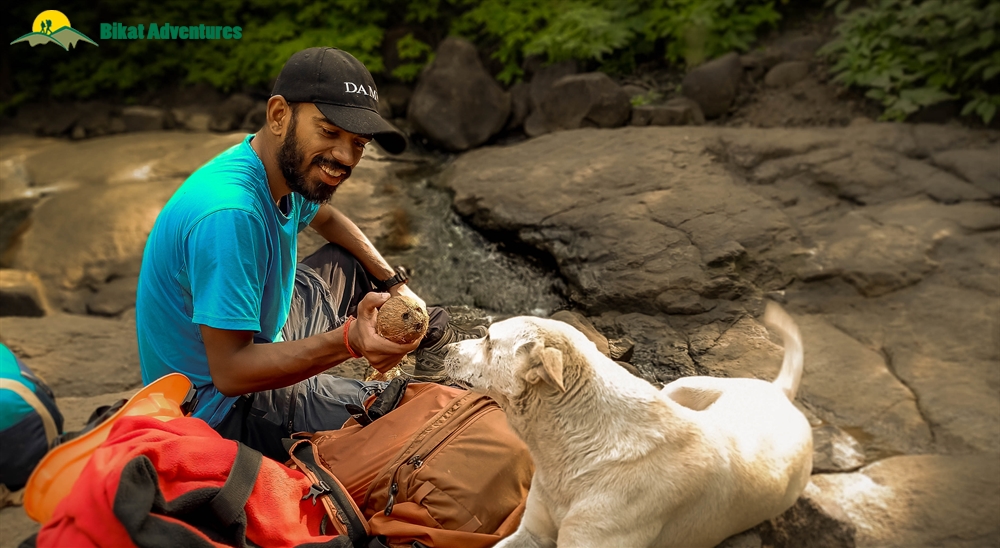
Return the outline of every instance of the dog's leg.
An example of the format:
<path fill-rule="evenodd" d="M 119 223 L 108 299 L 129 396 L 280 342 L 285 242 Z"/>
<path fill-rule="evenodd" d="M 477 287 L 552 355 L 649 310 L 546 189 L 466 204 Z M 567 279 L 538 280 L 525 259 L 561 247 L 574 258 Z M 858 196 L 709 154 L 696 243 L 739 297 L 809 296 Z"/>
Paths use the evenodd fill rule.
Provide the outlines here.
<path fill-rule="evenodd" d="M 501 540 L 494 548 L 556 548 L 555 538 L 558 532 L 546 505 L 543 500 L 536 483 L 538 479 L 533 479 L 526 502 L 524 515 L 518 528 L 512 535 Z"/>
<path fill-rule="evenodd" d="M 656 520 L 643 520 L 640 524 L 630 519 L 631 525 L 624 527 L 622 522 L 614 522 L 614 516 L 606 516 L 602 519 L 593 519 L 593 512 L 574 516 L 568 515 L 561 525 L 558 535 L 558 548 L 596 548 L 619 547 L 650 548 L 663 524 Z"/>

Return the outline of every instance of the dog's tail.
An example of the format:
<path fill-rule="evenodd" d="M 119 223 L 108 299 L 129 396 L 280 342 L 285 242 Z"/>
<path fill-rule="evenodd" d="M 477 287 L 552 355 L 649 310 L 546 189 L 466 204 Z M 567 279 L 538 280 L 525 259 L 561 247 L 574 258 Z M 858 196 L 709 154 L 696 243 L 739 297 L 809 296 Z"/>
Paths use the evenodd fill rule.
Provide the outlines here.
<path fill-rule="evenodd" d="M 803 348 L 802 341 L 798 326 L 782 307 L 774 302 L 768 302 L 763 319 L 765 324 L 780 335 L 785 349 L 784 357 L 780 373 L 773 383 L 784 391 L 789 400 L 794 400 L 800 383 L 803 369 Z"/>

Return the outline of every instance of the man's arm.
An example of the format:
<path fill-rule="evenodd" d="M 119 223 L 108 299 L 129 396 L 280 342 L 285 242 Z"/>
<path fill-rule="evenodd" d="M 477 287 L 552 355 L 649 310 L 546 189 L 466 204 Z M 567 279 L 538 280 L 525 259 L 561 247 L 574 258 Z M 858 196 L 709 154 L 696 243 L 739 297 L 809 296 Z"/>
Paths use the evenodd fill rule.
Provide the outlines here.
<path fill-rule="evenodd" d="M 288 386 L 322 372 L 346 360 L 351 356 L 344 343 L 344 327 L 300 340 L 265 344 L 253 344 L 253 332 L 218 329 L 199 324 L 206 351 L 213 383 L 223 395 L 232 396 Z M 383 293 L 369 293 L 358 305 L 358 320 L 351 323 L 348 333 L 350 346 L 357 353 L 364 355 L 376 370 L 386 370 L 399 363 L 405 354 L 415 349 L 418 344 L 400 345 L 380 337 L 374 330 L 378 309 L 390 295 Z"/>
<path fill-rule="evenodd" d="M 395 274 L 393 268 L 382 256 L 357 225 L 341 212 L 329 204 L 322 204 L 310 225 L 314 229 L 327 240 L 341 246 L 358 259 L 367 271 L 380 280 L 388 279 Z"/>
<path fill-rule="evenodd" d="M 357 225 L 341 212 L 329 204 L 322 204 L 310 225 L 314 229 L 329 242 L 339 245 L 344 248 L 361 262 L 362 266 L 372 275 L 381 280 L 386 280 L 396 273 Z M 404 295 L 415 299 L 426 310 L 426 303 L 410 289 L 407 284 L 403 283 L 388 289 L 391 295 Z"/>

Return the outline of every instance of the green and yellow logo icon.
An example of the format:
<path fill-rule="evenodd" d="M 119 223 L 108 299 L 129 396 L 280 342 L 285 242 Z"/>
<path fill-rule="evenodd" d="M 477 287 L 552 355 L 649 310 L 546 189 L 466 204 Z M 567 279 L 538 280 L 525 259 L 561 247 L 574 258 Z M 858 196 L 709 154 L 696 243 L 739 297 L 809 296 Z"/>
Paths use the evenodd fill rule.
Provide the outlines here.
<path fill-rule="evenodd" d="M 68 17 L 59 11 L 55 10 L 47 10 L 40 13 L 35 19 L 32 26 L 32 32 L 24 35 L 11 42 L 11 45 L 21 42 L 28 42 L 32 47 L 42 44 L 54 43 L 68 51 L 70 47 L 74 47 L 81 41 L 98 46 L 94 41 L 79 31 L 72 28 Z"/>

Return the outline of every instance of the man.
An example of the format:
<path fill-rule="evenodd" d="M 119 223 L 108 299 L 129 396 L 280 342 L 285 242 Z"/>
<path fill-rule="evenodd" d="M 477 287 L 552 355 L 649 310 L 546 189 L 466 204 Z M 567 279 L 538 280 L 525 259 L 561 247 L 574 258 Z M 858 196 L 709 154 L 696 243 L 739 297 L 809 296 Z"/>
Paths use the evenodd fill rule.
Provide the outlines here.
<path fill-rule="evenodd" d="M 265 127 L 194 172 L 162 209 L 147 241 L 137 291 L 136 321 L 143 381 L 147 384 L 170 372 L 182 372 L 196 385 L 199 401 L 193 415 L 205 420 L 225 437 L 241 441 L 275 459 L 287 458 L 280 439 L 294 432 L 338 429 L 349 416 L 345 405 L 361 404 L 366 394 L 382 385 L 319 374 L 351 357 L 364 356 L 376 370 L 386 371 L 419 346 L 431 359 L 441 354 L 446 343 L 470 336 L 453 330 L 443 309 L 430 307 L 431 326 L 422 341 L 402 346 L 378 336 L 374 328 L 377 309 L 391 295 L 406 295 L 423 302 L 408 286 L 406 272 L 391 267 L 354 223 L 326 202 L 359 162 L 367 143 L 374 138 L 390 153 L 402 152 L 406 143 L 402 134 L 377 114 L 377 90 L 368 70 L 350 54 L 331 48 L 311 48 L 293 54 L 281 71 L 268 101 Z M 296 234 L 308 224 L 331 243 L 296 265 Z"/>

